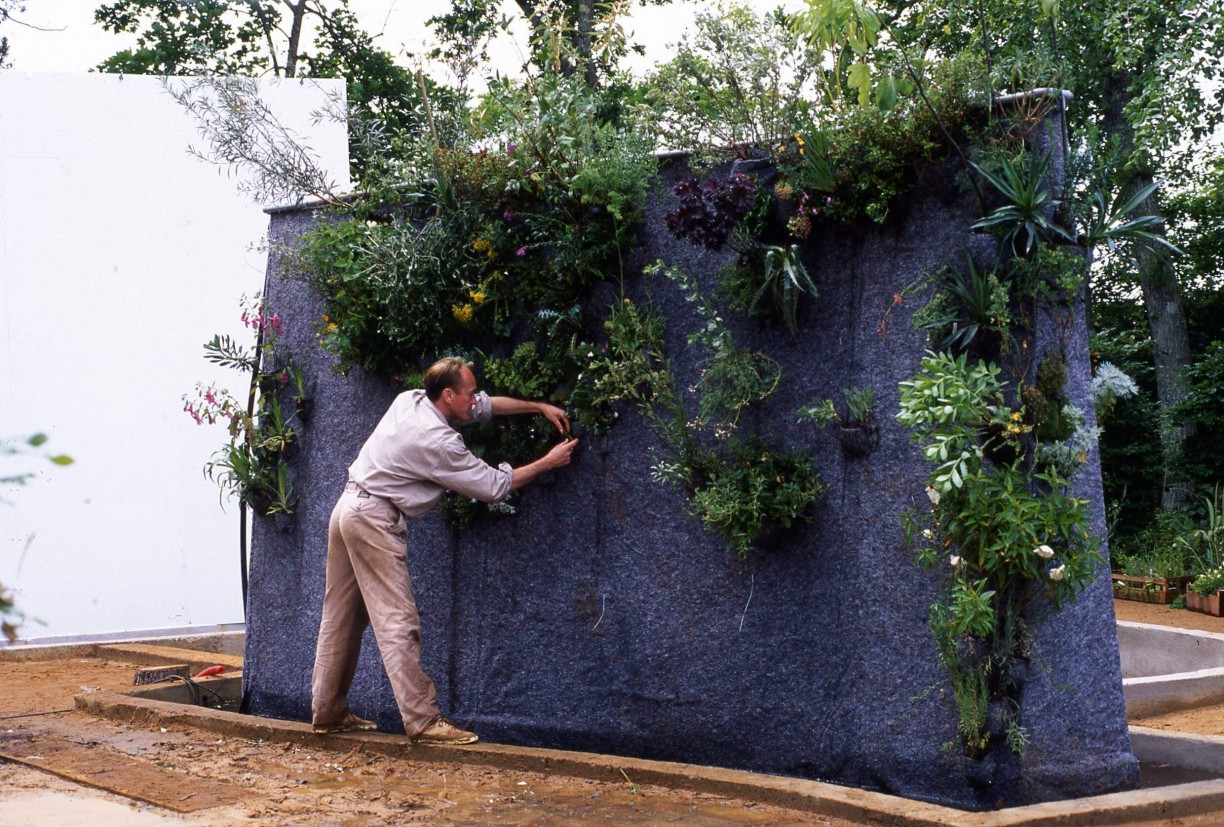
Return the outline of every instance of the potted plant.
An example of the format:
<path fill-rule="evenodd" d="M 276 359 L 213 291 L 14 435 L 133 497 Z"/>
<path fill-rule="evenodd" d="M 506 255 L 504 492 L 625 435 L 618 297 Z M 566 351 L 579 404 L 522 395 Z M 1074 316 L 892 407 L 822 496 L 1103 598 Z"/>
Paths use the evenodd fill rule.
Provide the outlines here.
<path fill-rule="evenodd" d="M 869 387 L 844 389 L 845 413 L 840 412 L 831 398 L 799 410 L 799 419 L 813 421 L 822 427 L 834 423 L 838 426 L 837 436 L 844 452 L 849 456 L 859 457 L 868 455 L 878 445 L 879 431 L 873 419 L 873 410 L 875 398 L 874 388 Z"/>
<path fill-rule="evenodd" d="M 1190 610 L 1218 617 L 1224 616 L 1221 610 L 1221 589 L 1224 589 L 1224 565 L 1203 573 L 1194 579 L 1186 593 L 1186 607 Z"/>

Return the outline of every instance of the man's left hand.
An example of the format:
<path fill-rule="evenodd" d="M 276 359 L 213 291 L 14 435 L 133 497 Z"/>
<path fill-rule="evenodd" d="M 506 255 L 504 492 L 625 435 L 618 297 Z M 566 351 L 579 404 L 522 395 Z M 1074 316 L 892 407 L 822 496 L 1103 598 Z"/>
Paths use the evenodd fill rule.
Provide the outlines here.
<path fill-rule="evenodd" d="M 570 432 L 570 423 L 563 409 L 546 403 L 539 403 L 539 413 L 555 426 L 560 433 L 567 434 Z"/>

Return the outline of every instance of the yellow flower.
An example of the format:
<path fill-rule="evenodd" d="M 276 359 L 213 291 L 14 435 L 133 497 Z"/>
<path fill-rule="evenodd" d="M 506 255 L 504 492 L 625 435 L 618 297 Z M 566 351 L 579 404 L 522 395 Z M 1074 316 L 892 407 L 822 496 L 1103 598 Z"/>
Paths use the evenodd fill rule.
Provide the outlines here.
<path fill-rule="evenodd" d="M 474 291 L 469 291 L 469 295 L 473 302 L 478 305 L 482 303 L 486 298 L 486 294 L 481 290 L 476 290 Z"/>
<path fill-rule="evenodd" d="M 473 242 L 472 248 L 478 252 L 487 252 L 491 251 L 491 244 L 487 239 L 479 238 Z"/>
<path fill-rule="evenodd" d="M 452 305 L 452 313 L 455 319 L 465 326 L 471 321 L 473 314 L 473 307 L 466 303 L 462 305 Z"/>

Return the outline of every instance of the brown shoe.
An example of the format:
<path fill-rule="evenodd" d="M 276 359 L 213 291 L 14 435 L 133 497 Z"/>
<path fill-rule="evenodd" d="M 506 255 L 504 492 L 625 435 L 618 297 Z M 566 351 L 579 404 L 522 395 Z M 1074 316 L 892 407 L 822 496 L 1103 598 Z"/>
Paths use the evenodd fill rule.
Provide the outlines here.
<path fill-rule="evenodd" d="M 462 745 L 474 743 L 479 740 L 477 734 L 457 728 L 444 718 L 439 718 L 434 723 L 410 738 L 411 742 L 415 744 L 434 745 Z"/>
<path fill-rule="evenodd" d="M 332 734 L 361 731 L 373 731 L 378 729 L 377 724 L 372 721 L 364 719 L 349 711 L 339 722 L 327 724 L 313 723 L 313 730 L 314 734 Z"/>

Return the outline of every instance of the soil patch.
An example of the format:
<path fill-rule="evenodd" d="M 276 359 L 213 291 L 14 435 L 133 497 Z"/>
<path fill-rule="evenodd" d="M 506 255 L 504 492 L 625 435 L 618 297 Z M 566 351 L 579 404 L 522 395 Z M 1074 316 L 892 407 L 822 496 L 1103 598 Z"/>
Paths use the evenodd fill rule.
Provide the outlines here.
<path fill-rule="evenodd" d="M 225 738 L 178 725 L 142 729 L 137 722 L 122 725 L 97 719 L 74 710 L 73 696 L 87 691 L 130 691 L 138 665 L 93 658 L 3 663 L 4 687 L 0 695 L 0 752 L 21 753 L 23 764 L 59 773 L 59 777 L 0 762 L 0 808 L 18 818 L 22 809 L 47 808 L 56 795 L 63 801 L 65 778 L 180 811 L 170 824 L 265 827 L 300 827 L 388 825 L 564 825 L 594 821 L 624 825 L 684 824 L 699 827 L 738 827 L 742 825 L 828 825 L 848 827 L 850 822 L 740 799 L 634 783 L 632 778 L 585 779 L 435 761 L 419 762 L 364 752 L 359 746 L 344 754 L 300 745 Z M 78 798 L 102 795 L 76 787 Z"/>
<path fill-rule="evenodd" d="M 1116 620 L 1144 623 L 1224 634 L 1224 619 L 1183 609 L 1173 609 L 1166 605 L 1153 604 L 1134 601 L 1114 599 Z"/>

